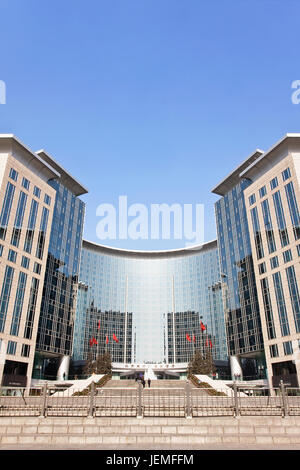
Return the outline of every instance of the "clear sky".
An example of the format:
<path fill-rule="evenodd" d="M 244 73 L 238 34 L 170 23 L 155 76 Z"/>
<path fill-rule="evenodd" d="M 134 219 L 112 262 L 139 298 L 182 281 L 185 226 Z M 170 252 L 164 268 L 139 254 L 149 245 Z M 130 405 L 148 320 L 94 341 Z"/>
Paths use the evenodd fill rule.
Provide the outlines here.
<path fill-rule="evenodd" d="M 98 242 L 95 229 L 100 218 L 96 216 L 96 207 L 103 202 L 117 205 L 119 195 L 127 195 L 129 204 L 180 203 L 205 204 L 205 237 L 207 241 L 215 238 L 214 203 L 218 198 L 210 190 L 256 148 L 266 150 L 286 133 L 300 131 L 300 105 L 292 104 L 292 82 L 300 79 L 300 1 L 296 0 L 226 0 L 212 1 L 190 0 L 50 0 L 0 0 L 0 79 L 6 83 L 6 104 L 0 106 L 0 133 L 13 133 L 34 150 L 44 148 L 90 190 L 82 199 L 86 202 L 85 238 Z M 101 242 L 123 248 L 150 249 L 165 249 L 183 246 L 179 240 L 135 241 L 130 239 Z"/>

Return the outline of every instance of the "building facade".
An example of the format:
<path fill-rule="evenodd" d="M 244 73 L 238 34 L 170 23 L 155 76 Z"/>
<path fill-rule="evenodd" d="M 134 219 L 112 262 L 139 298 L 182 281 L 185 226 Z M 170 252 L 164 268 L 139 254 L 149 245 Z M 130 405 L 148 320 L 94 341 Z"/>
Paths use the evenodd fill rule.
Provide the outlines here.
<path fill-rule="evenodd" d="M 1 255 L 0 262 L 0 381 L 3 385 L 20 385 L 25 386 L 30 383 L 34 359 L 37 332 L 42 293 L 54 207 L 55 191 L 48 183 L 50 179 L 59 178 L 59 174 L 56 170 L 26 147 L 14 135 L 0 135 L 0 251 Z"/>
<path fill-rule="evenodd" d="M 293 386 L 299 386 L 300 380 L 299 348 L 300 340 L 300 267 L 299 263 L 300 249 L 300 188 L 299 184 L 300 172 L 300 134 L 288 134 L 260 157 L 254 164 L 250 165 L 241 173 L 241 177 L 251 180 L 251 184 L 244 191 L 247 216 L 250 232 L 250 236 L 262 323 L 266 361 L 271 385 L 277 387 L 281 379 Z"/>
<path fill-rule="evenodd" d="M 248 180 L 240 177 L 240 173 L 248 166 L 262 155 L 262 151 L 256 150 L 234 171 L 213 189 L 213 193 L 222 196 L 215 204 L 215 212 L 220 261 L 225 314 L 226 334 L 231 365 L 232 377 L 240 376 L 246 379 L 265 376 L 265 369 L 264 346 L 255 274 L 249 228 L 246 210 L 244 191 L 252 183 Z"/>
<path fill-rule="evenodd" d="M 80 282 L 74 333 L 73 361 L 87 360 L 90 354 L 95 355 L 107 351 L 111 353 L 113 362 L 122 363 L 187 363 L 192 357 L 196 349 L 210 348 L 215 360 L 227 361 L 227 353 L 222 296 L 220 286 L 220 273 L 216 240 L 196 248 L 155 252 L 146 252 L 119 250 L 83 241 L 83 245 L 79 278 Z M 205 330 L 201 329 L 201 322 L 204 326 Z"/>

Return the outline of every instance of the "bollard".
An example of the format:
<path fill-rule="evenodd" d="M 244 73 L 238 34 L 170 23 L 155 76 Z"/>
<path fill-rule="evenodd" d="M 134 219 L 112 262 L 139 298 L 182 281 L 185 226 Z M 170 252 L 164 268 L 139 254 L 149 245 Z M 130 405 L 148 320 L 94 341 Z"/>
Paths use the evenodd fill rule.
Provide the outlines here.
<path fill-rule="evenodd" d="M 239 417 L 239 410 L 238 393 L 238 388 L 236 383 L 235 381 L 233 385 L 234 395 L 234 409 L 235 417 Z"/>
<path fill-rule="evenodd" d="M 143 419 L 143 415 L 142 398 L 142 394 L 143 388 L 142 383 L 138 383 L 137 396 L 137 418 L 141 419 L 142 417 Z"/>
<path fill-rule="evenodd" d="M 95 383 L 93 382 L 91 383 L 90 400 L 89 407 L 88 418 L 93 418 L 94 416 L 94 405 L 95 387 Z"/>
<path fill-rule="evenodd" d="M 41 410 L 40 417 L 46 417 L 47 401 L 47 382 L 46 382 L 43 387 L 42 400 L 42 405 Z"/>
<path fill-rule="evenodd" d="M 288 407 L 286 393 L 285 386 L 282 380 L 280 382 L 280 387 L 282 398 L 282 407 L 283 417 L 289 416 L 288 415 Z"/>
<path fill-rule="evenodd" d="M 191 419 L 192 417 L 192 411 L 191 394 L 191 387 L 189 382 L 187 380 L 185 389 L 186 397 L 186 417 L 187 419 Z"/>

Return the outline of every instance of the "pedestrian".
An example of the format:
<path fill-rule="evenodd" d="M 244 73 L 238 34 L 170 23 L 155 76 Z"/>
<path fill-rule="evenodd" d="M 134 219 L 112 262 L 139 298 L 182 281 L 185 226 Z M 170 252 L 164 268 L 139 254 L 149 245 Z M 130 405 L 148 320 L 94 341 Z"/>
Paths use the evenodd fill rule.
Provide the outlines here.
<path fill-rule="evenodd" d="M 144 377 L 142 380 L 143 388 L 145 388 L 145 382 Z"/>
<path fill-rule="evenodd" d="M 150 389 L 151 382 L 150 377 L 148 380 L 148 386 Z"/>

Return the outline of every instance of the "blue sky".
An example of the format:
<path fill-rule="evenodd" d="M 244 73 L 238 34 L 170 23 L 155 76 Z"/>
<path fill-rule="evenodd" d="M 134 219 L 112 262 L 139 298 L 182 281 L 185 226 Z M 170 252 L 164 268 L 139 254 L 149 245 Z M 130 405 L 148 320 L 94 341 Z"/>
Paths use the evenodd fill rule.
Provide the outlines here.
<path fill-rule="evenodd" d="M 267 149 L 287 132 L 298 132 L 300 128 L 300 105 L 291 103 L 292 81 L 300 79 L 299 55 L 300 33 L 300 1 L 230 0 L 226 1 L 176 0 L 71 0 L 44 2 L 36 0 L 1 0 L 0 7 L 0 79 L 6 83 L 6 105 L 0 105 L 0 132 L 13 133 L 34 150 L 44 148 L 88 188 L 90 193 L 81 198 L 86 202 L 85 237 L 96 242 L 97 206 L 102 203 L 117 204 L 119 195 L 127 195 L 129 204 L 140 203 L 148 205 L 156 203 L 205 204 L 205 240 L 215 239 L 214 203 L 218 199 L 210 190 L 256 148 Z M 183 246 L 182 240 L 132 240 L 103 240 L 104 244 L 137 249 L 164 249 Z"/>

